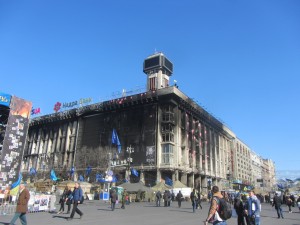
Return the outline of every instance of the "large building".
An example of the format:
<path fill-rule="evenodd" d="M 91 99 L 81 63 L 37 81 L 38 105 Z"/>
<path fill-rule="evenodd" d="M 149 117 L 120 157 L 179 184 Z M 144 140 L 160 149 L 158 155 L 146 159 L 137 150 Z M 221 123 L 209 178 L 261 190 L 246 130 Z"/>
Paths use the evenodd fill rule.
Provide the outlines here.
<path fill-rule="evenodd" d="M 169 81 L 173 71 L 173 65 L 161 52 L 147 57 L 144 62 L 144 72 L 147 78 L 147 90 L 137 94 L 129 95 L 124 92 L 122 97 L 115 99 L 35 118 L 31 121 L 24 158 L 24 172 L 34 168 L 41 173 L 48 173 L 53 167 L 63 178 L 72 167 L 76 167 L 76 174 L 84 176 L 86 168 L 90 166 L 92 170 L 89 181 L 94 181 L 96 172 L 104 174 L 106 170 L 112 170 L 119 180 L 126 178 L 130 167 L 139 172 L 138 178 L 148 185 L 153 185 L 162 179 L 179 180 L 190 187 L 201 188 L 204 192 L 213 184 L 217 184 L 222 188 L 228 185 L 228 180 L 233 180 L 234 176 L 250 182 L 253 177 L 249 174 L 250 160 L 250 151 L 248 147 L 240 142 L 231 130 L 178 89 L 176 85 L 171 86 Z M 121 149 L 112 142 L 112 131 L 115 130 L 120 143 Z M 137 179 L 133 174 L 130 179 Z M 241 164 L 243 168 L 237 168 Z"/>

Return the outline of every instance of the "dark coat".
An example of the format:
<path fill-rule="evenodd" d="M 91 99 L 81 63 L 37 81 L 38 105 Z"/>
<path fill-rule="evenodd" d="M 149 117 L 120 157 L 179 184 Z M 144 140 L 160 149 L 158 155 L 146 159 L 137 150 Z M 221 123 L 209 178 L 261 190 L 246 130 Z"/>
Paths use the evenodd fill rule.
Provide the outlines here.
<path fill-rule="evenodd" d="M 274 208 L 277 208 L 281 206 L 281 200 L 279 196 L 275 195 L 273 199 L 273 205 L 271 205 L 276 207 Z"/>
<path fill-rule="evenodd" d="M 115 203 L 117 199 L 117 195 L 115 191 L 112 191 L 110 196 L 112 204 L 113 203 Z"/>
<path fill-rule="evenodd" d="M 26 213 L 28 210 L 28 202 L 30 198 L 30 196 L 29 192 L 25 187 L 21 193 L 20 193 L 17 203 L 16 212 L 21 213 Z"/>

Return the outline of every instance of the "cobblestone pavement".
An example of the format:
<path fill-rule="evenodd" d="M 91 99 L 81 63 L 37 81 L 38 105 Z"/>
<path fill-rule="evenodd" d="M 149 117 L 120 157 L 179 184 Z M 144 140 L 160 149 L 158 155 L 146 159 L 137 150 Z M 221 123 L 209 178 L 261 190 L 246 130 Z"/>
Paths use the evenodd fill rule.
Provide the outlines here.
<path fill-rule="evenodd" d="M 177 202 L 173 202 L 170 207 L 156 207 L 153 202 L 132 203 L 125 208 L 127 209 L 121 209 L 119 204 L 117 205 L 115 210 L 111 211 L 109 204 L 101 201 L 86 201 L 81 205 L 79 207 L 84 214 L 81 220 L 76 213 L 73 221 L 67 221 L 68 215 L 66 214 L 60 214 L 44 212 L 34 213 L 27 214 L 28 225 L 33 225 L 38 224 L 47 225 L 60 224 L 58 225 L 70 224 L 74 225 L 79 224 L 91 224 L 114 225 L 120 224 L 125 225 L 132 225 L 136 224 L 149 225 L 202 225 L 207 216 L 209 204 L 207 203 L 202 203 L 203 209 L 192 213 L 191 202 L 183 202 L 181 208 L 177 208 Z M 261 225 L 300 225 L 300 213 L 297 207 L 293 208 L 294 213 L 288 213 L 286 206 L 283 206 L 285 219 L 277 219 L 277 215 L 274 208 L 273 208 L 268 204 L 262 204 L 261 221 Z M 5 216 L 1 215 L 0 220 L 0 224 L 8 224 L 12 217 L 12 215 L 7 215 Z M 232 218 L 227 221 L 227 225 L 237 225 L 236 218 Z M 16 224 L 21 224 L 19 220 Z"/>

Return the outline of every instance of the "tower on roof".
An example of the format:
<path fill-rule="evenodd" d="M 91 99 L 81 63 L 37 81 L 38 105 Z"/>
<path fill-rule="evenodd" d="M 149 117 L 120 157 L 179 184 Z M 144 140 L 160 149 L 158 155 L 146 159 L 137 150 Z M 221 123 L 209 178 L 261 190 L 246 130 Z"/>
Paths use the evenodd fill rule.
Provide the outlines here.
<path fill-rule="evenodd" d="M 167 59 L 165 55 L 162 53 L 155 53 L 155 54 L 148 57 L 144 60 L 143 68 L 143 72 L 147 75 L 147 90 L 155 90 L 167 87 L 169 86 L 169 79 L 173 72 L 173 63 Z"/>

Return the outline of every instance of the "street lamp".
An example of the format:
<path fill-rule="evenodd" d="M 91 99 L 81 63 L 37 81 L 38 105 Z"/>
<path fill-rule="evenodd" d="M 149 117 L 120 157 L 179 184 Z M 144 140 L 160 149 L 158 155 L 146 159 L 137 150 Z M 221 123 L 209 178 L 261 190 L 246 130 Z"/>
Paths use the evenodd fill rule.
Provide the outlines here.
<path fill-rule="evenodd" d="M 127 174 L 126 176 L 128 179 L 130 183 L 130 165 L 133 160 L 131 157 L 131 155 L 134 151 L 134 148 L 130 146 L 128 148 L 127 146 L 126 152 L 128 153 L 127 164 L 128 162 Z"/>

